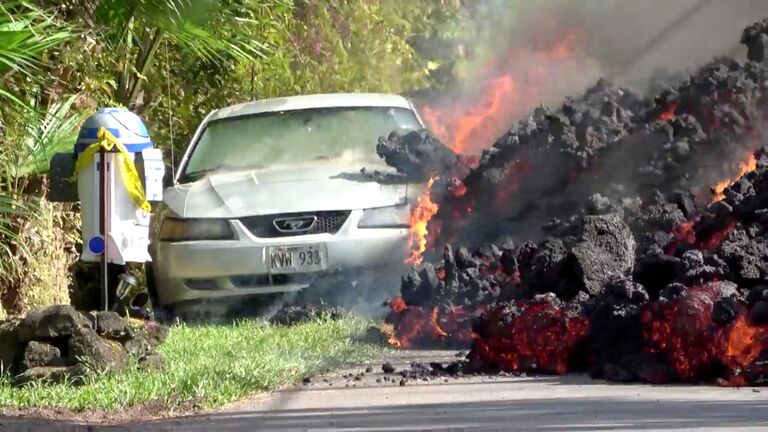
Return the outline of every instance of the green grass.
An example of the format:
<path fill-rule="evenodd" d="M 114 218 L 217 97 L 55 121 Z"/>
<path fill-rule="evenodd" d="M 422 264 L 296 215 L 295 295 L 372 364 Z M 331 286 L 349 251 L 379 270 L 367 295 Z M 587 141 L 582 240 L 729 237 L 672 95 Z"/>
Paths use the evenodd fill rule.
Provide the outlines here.
<path fill-rule="evenodd" d="M 168 339 L 159 349 L 166 357 L 167 364 L 164 371 L 148 372 L 134 369 L 123 375 L 108 374 L 89 378 L 83 386 L 59 385 L 36 385 L 19 388 L 12 387 L 7 377 L 0 380 L 0 407 L 60 407 L 78 411 L 95 409 L 110 410 L 133 406 L 149 401 L 160 401 L 170 409 L 192 400 L 207 408 L 213 408 L 262 391 L 270 390 L 346 363 L 362 361 L 376 354 L 381 349 L 352 339 L 370 324 L 358 319 L 349 318 L 341 320 L 323 320 L 292 327 L 277 327 L 254 321 L 244 321 L 233 325 L 173 326 Z"/>

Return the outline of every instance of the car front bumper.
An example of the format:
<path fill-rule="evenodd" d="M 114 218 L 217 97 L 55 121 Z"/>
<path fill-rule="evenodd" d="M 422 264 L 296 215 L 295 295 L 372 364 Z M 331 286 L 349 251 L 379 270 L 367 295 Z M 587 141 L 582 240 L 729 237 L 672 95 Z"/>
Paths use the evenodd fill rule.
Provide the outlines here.
<path fill-rule="evenodd" d="M 407 253 L 408 228 L 360 229 L 356 227 L 363 210 L 354 210 L 336 234 L 328 233 L 275 238 L 258 238 L 252 235 L 239 220 L 231 220 L 231 225 L 236 235 L 236 240 L 217 241 L 162 242 L 156 240 L 150 250 L 152 257 L 158 299 L 161 305 L 168 305 L 195 300 L 216 299 L 295 291 L 305 288 L 318 276 L 340 272 L 368 273 L 402 266 Z M 299 246 L 304 245 L 324 245 L 327 252 L 327 263 L 325 270 L 309 273 L 283 274 L 270 274 L 267 249 L 276 246 Z"/>

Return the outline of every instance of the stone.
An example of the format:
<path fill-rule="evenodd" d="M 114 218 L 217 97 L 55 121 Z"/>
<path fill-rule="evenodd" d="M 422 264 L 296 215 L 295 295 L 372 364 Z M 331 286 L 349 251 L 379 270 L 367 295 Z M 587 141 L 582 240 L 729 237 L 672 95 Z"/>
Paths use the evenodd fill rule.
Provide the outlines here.
<path fill-rule="evenodd" d="M 134 337 L 128 340 L 123 343 L 123 347 L 129 354 L 135 358 L 140 359 L 146 356 L 153 348 L 153 347 L 147 334 L 143 332 L 141 332 L 134 335 Z"/>
<path fill-rule="evenodd" d="M 57 384 L 67 382 L 77 385 L 82 384 L 84 378 L 88 373 L 88 369 L 83 365 L 77 365 L 69 366 L 41 366 L 28 369 L 21 374 L 14 377 L 13 384 L 19 386 L 31 383 Z"/>
<path fill-rule="evenodd" d="M 92 327 L 91 321 L 84 315 L 71 306 L 67 305 L 57 305 L 42 309 L 36 309 L 27 314 L 20 323 L 17 330 L 17 335 L 20 343 L 24 343 L 33 340 L 43 340 L 71 336 L 77 327 Z"/>
<path fill-rule="evenodd" d="M 31 341 L 27 345 L 24 351 L 22 365 L 25 370 L 38 367 L 51 365 L 55 359 L 60 358 L 61 354 L 60 350 L 52 345 L 44 342 Z"/>
<path fill-rule="evenodd" d="M 100 372 L 112 371 L 115 372 L 122 372 L 127 369 L 129 362 L 129 358 L 128 354 L 120 343 L 102 338 L 91 327 L 78 327 L 67 343 L 70 358 L 78 362 L 86 365 L 95 371 Z"/>
<path fill-rule="evenodd" d="M 153 352 L 149 353 L 139 360 L 138 363 L 139 368 L 146 370 L 160 370 L 164 369 L 165 365 L 165 359 L 163 355 L 158 352 Z"/>
<path fill-rule="evenodd" d="M 144 330 L 147 334 L 150 345 L 154 348 L 158 347 L 161 344 L 167 339 L 169 332 L 169 328 L 154 321 L 144 323 Z"/>
<path fill-rule="evenodd" d="M 0 373 L 4 373 L 13 370 L 16 361 L 21 352 L 20 345 L 18 341 L 16 329 L 18 323 L 14 321 L 8 320 L 0 323 Z"/>
<path fill-rule="evenodd" d="M 768 301 L 758 301 L 752 308 L 749 315 L 752 325 L 761 325 L 768 324 Z"/>
<path fill-rule="evenodd" d="M 391 363 L 387 362 L 385 362 L 382 366 L 382 370 L 385 374 L 389 374 L 394 373 L 396 369 Z"/>
<path fill-rule="evenodd" d="M 598 295 L 602 293 L 605 286 L 609 281 L 630 276 L 634 267 L 636 242 L 630 229 L 616 213 L 597 216 L 585 216 L 583 222 L 582 241 L 573 247 L 571 251 L 571 262 L 576 273 L 580 277 L 583 290 L 592 295 Z"/>
<path fill-rule="evenodd" d="M 128 324 L 120 315 L 113 311 L 100 311 L 95 314 L 95 328 L 98 334 L 105 337 L 113 339 L 123 339 L 129 336 L 132 330 Z"/>

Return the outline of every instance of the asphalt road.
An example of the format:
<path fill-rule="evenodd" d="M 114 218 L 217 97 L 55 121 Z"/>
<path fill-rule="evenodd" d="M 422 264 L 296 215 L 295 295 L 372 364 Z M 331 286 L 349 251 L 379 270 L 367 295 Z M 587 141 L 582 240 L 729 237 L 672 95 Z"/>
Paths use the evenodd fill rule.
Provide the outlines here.
<path fill-rule="evenodd" d="M 399 385 L 399 375 L 395 381 L 376 383 L 385 376 L 380 371 L 381 362 L 371 363 L 375 370 L 355 381 L 354 376 L 364 371 L 366 365 L 339 372 L 268 395 L 240 402 L 215 413 L 137 424 L 103 427 L 42 424 L 35 425 L 28 421 L 3 421 L 0 430 L 84 431 L 89 430 L 125 431 L 242 431 L 261 430 L 268 431 L 333 430 L 356 431 L 456 430 L 533 430 L 556 431 L 641 430 L 648 431 L 717 430 L 768 430 L 768 389 L 672 386 L 620 385 L 591 380 L 583 376 L 549 377 L 472 377 L 424 382 L 408 381 L 404 387 Z M 399 370 L 413 361 L 450 360 L 455 352 L 417 352 L 409 351 L 387 356 Z"/>

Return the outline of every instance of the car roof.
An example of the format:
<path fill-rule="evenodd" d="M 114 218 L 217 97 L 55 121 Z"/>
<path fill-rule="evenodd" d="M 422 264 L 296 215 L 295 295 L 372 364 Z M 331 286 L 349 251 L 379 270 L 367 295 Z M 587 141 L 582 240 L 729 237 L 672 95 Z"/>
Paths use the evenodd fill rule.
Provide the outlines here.
<path fill-rule="evenodd" d="M 412 109 L 410 102 L 402 96 L 388 94 L 368 93 L 334 93 L 330 94 L 320 94 L 296 96 L 259 100 L 227 107 L 214 111 L 208 119 L 210 121 L 233 117 L 271 112 L 323 108 L 346 107 L 390 107 Z"/>

